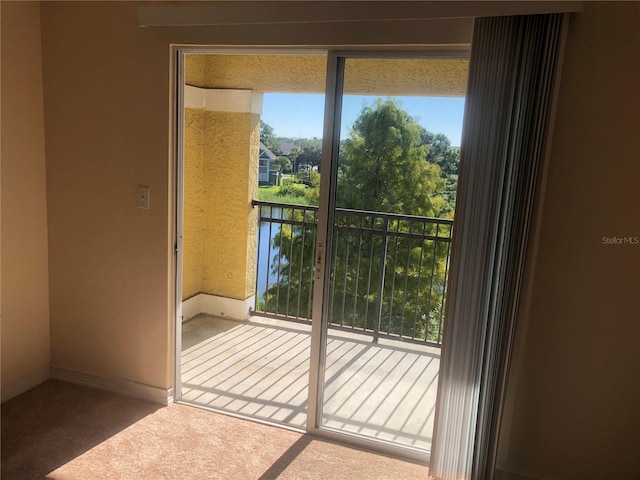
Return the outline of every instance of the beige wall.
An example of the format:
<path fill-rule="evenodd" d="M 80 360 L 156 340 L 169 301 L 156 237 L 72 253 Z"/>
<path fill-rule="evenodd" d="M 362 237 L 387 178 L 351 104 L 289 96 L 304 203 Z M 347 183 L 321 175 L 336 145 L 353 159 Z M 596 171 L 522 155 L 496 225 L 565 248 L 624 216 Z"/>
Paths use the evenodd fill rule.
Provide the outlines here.
<path fill-rule="evenodd" d="M 172 340 L 170 314 L 173 294 L 170 287 L 172 239 L 168 205 L 172 181 L 169 174 L 169 50 L 167 41 L 156 38 L 154 31 L 136 27 L 135 5 L 126 3 L 43 2 L 42 22 L 49 234 L 51 305 L 51 366 L 100 376 L 126 380 L 163 388 L 171 386 Z M 138 209 L 136 202 L 136 185 L 150 186 L 150 210 Z"/>
<path fill-rule="evenodd" d="M 606 4 L 585 1 L 585 11 L 571 20 L 549 167 L 530 307 L 521 325 L 515 367 L 511 379 L 512 413 L 504 421 L 513 428 L 503 434 L 502 461 L 511 470 L 544 479 L 571 479 L 638 478 L 640 474 L 640 294 L 640 245 L 602 245 L 602 237 L 640 236 L 640 29 L 640 7 L 638 3 Z"/>
<path fill-rule="evenodd" d="M 171 197 L 169 142 L 170 123 L 169 84 L 169 43 L 313 45 L 386 42 L 419 43 L 429 32 L 417 22 L 399 22 L 383 30 L 362 24 L 292 26 L 286 29 L 258 26 L 181 29 L 142 29 L 135 26 L 136 5 L 131 3 L 47 3 L 42 5 L 42 22 L 50 265 L 52 365 L 164 387 L 172 384 Z M 638 340 L 637 249 L 600 245 L 603 235 L 639 235 L 638 228 L 638 32 L 638 4 L 606 5 L 585 2 L 586 13 L 575 20 L 571 28 L 556 127 L 528 325 L 515 356 L 523 361 L 511 380 L 516 392 L 507 460 L 509 468 L 551 479 L 630 477 L 637 455 Z M 151 186 L 151 210 L 137 210 L 134 197 L 138 183 Z M 33 334 L 25 328 L 6 335 L 7 341 Z M 16 85 L 5 94 L 3 67 L 3 102 L 21 89 Z"/>
<path fill-rule="evenodd" d="M 1 2 L 1 69 L 2 73 L 1 110 L 1 199 L 2 211 L 1 222 L 2 240 L 1 244 L 2 372 L 2 387 L 30 376 L 47 373 L 50 357 L 49 318 L 49 288 L 47 260 L 47 228 L 41 50 L 40 23 L 40 7 L 38 3 L 24 4 Z"/>
<path fill-rule="evenodd" d="M 470 39 L 470 22 L 457 22 L 454 29 L 446 22 L 400 21 L 385 24 L 385 29 L 374 28 L 365 22 L 292 25 L 285 29 L 266 25 L 222 26 L 210 28 L 141 28 L 136 26 L 136 2 L 43 2 L 42 24 L 49 230 L 49 258 L 51 297 L 51 362 L 53 366 L 165 388 L 173 384 L 173 227 L 171 216 L 173 185 L 170 142 L 170 44 L 251 45 L 366 45 L 376 41 L 411 45 L 438 37 L 448 44 L 465 45 Z M 136 185 L 150 185 L 151 209 L 143 210 L 136 208 Z"/>

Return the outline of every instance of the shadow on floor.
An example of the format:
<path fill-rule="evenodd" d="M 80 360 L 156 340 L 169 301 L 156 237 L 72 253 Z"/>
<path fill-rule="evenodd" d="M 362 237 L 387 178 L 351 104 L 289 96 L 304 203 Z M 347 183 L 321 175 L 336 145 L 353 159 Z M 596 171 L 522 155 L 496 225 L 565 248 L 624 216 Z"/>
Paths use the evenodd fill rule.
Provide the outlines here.
<path fill-rule="evenodd" d="M 1 405 L 1 479 L 6 480 L 43 479 L 51 472 L 162 407 L 151 403 L 57 381 L 51 380 Z"/>
<path fill-rule="evenodd" d="M 312 439 L 309 435 L 303 435 L 277 460 L 272 464 L 270 468 L 261 475 L 258 480 L 273 480 L 278 478 L 286 469 L 302 452 L 311 443 Z"/>

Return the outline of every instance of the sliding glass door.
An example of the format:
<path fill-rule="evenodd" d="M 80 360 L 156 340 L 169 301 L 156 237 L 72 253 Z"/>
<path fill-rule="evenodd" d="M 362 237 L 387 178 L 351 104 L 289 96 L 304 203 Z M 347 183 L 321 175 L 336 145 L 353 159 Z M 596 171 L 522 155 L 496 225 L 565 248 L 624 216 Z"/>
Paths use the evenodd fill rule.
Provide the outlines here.
<path fill-rule="evenodd" d="M 247 52 L 235 51 L 193 52 L 185 57 L 181 110 L 183 114 L 178 224 L 180 285 L 178 289 L 178 399 L 213 410 L 307 431 L 368 447 L 425 460 L 431 448 L 450 260 L 460 138 L 468 62 L 464 55 L 390 52 L 373 54 Z M 319 117 L 325 95 L 324 130 L 305 129 Z"/>
<path fill-rule="evenodd" d="M 437 85 L 433 72 L 454 72 L 467 61 L 449 57 L 350 55 L 333 54 L 329 57 L 318 240 L 316 254 L 310 392 L 310 405 L 306 429 L 330 435 L 348 436 L 356 443 L 380 445 L 385 450 L 401 450 L 422 458 L 430 451 L 438 376 L 455 199 L 458 152 L 451 140 L 436 127 L 426 128 L 435 113 L 458 109 L 458 132 L 461 126 L 466 76 L 462 80 L 462 88 L 456 86 L 456 77 Z"/>

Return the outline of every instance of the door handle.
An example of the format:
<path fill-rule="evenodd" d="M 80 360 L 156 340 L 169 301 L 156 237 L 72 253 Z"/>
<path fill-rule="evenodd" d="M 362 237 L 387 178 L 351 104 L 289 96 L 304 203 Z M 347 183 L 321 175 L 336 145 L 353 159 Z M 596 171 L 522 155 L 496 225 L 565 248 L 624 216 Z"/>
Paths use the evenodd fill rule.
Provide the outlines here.
<path fill-rule="evenodd" d="M 316 259 L 314 268 L 315 272 L 315 278 L 316 280 L 320 280 L 321 275 L 321 271 L 323 267 L 323 246 L 322 244 L 318 244 L 316 254 Z"/>

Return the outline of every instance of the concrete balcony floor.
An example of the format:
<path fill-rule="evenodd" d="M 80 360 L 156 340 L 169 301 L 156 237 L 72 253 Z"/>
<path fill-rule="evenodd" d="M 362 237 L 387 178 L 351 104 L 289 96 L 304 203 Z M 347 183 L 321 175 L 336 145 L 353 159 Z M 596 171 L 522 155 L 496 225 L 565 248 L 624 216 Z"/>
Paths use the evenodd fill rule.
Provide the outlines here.
<path fill-rule="evenodd" d="M 182 400 L 189 403 L 305 430 L 311 337 L 309 325 L 254 316 L 244 323 L 201 314 L 183 324 L 182 351 Z M 369 336 L 330 329 L 328 337 L 322 425 L 327 428 L 392 442 L 430 451 L 440 354 L 439 348 L 384 339 L 375 345 Z"/>

